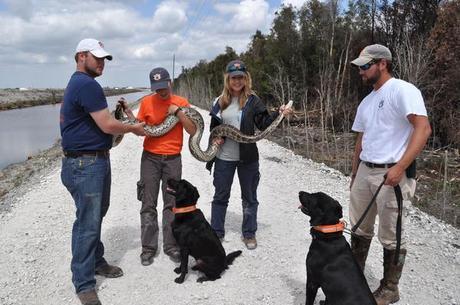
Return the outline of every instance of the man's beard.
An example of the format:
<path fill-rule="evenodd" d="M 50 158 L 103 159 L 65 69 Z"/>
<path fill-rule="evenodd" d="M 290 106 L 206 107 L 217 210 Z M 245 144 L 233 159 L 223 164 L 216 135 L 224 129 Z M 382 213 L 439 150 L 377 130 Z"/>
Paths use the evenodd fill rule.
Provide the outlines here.
<path fill-rule="evenodd" d="M 102 73 L 97 72 L 97 68 L 95 69 L 90 68 L 87 66 L 85 66 L 86 73 L 92 77 L 94 78 L 100 76 Z"/>
<path fill-rule="evenodd" d="M 373 76 L 363 79 L 364 84 L 367 85 L 371 86 L 375 85 L 378 80 L 379 80 L 381 76 L 381 73 L 378 69 Z"/>

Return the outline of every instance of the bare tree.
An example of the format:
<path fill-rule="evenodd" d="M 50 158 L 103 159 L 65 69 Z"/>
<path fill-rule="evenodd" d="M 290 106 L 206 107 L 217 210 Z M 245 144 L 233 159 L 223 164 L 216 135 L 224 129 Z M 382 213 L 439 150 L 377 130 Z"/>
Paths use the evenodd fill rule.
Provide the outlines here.
<path fill-rule="evenodd" d="M 420 88 L 424 86 L 429 76 L 432 54 L 432 49 L 430 49 L 422 38 L 416 38 L 411 40 L 407 32 L 403 34 L 403 39 L 395 47 L 395 73 L 400 78 L 406 80 Z"/>

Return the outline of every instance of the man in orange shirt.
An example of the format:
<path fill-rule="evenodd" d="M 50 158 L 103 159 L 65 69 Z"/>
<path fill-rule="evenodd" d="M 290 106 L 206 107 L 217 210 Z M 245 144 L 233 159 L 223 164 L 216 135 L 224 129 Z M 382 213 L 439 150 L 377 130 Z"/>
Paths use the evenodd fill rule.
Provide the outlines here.
<path fill-rule="evenodd" d="M 171 90 L 171 80 L 166 68 L 155 68 L 150 73 L 151 90 L 156 93 L 143 98 L 137 117 L 139 121 L 144 122 L 148 125 L 157 125 L 163 122 L 166 117 L 171 114 L 176 115 L 180 120 L 172 130 L 160 137 L 145 137 L 143 145 L 144 149 L 141 160 L 140 180 L 138 184 L 138 191 L 139 199 L 143 203 L 140 211 L 142 252 L 140 256 L 142 265 L 147 266 L 153 263 L 153 260 L 158 248 L 158 240 L 159 230 L 157 216 L 157 201 L 161 182 L 161 187 L 164 205 L 162 221 L 163 237 L 163 251 L 174 261 L 179 261 L 180 253 L 172 233 L 171 224 L 174 217 L 172 209 L 175 205 L 175 200 L 173 196 L 166 193 L 166 183 L 169 178 L 180 179 L 182 172 L 181 153 L 183 142 L 183 128 L 192 136 L 197 130 L 193 122 L 181 111 L 182 107 L 190 107 L 189 102 L 184 98 L 173 94 Z"/>

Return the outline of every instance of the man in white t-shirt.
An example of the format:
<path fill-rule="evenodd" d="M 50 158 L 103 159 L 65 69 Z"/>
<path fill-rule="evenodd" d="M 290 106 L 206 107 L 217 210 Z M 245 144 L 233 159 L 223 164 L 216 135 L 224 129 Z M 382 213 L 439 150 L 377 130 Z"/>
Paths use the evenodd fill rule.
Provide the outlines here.
<path fill-rule="evenodd" d="M 352 130 L 358 133 L 353 158 L 349 216 L 351 225 L 355 225 L 363 214 L 386 174 L 385 182 L 372 207 L 351 239 L 352 252 L 363 271 L 374 230 L 376 214 L 379 218 L 377 235 L 384 249 L 384 275 L 377 290 L 373 293 L 378 305 L 394 303 L 399 300 L 398 284 L 402 271 L 406 253 L 404 235 L 404 230 L 402 230 L 401 248 L 397 265 L 392 264 L 396 251 L 396 227 L 398 208 L 393 186 L 400 185 L 405 205 L 414 194 L 415 188 L 415 181 L 411 175 L 407 176 L 406 171 L 413 163 L 416 157 L 422 150 L 431 132 L 423 98 L 420 91 L 412 84 L 392 77 L 392 55 L 388 48 L 377 43 L 364 48 L 356 59 L 350 63 L 357 67 L 364 83 L 373 86 L 373 90 L 359 105 Z"/>

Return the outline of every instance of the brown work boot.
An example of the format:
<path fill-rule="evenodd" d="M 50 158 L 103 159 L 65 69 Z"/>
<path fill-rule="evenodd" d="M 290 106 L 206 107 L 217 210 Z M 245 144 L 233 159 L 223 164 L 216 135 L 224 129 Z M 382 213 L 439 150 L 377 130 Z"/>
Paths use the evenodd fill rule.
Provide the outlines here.
<path fill-rule="evenodd" d="M 397 302 L 399 299 L 399 291 L 398 286 L 404 264 L 405 258 L 407 252 L 406 249 L 400 249 L 399 257 L 396 266 L 393 262 L 396 250 L 392 250 L 384 249 L 384 260 L 383 264 L 384 270 L 384 278 L 380 281 L 380 285 L 377 290 L 373 292 L 374 297 L 376 301 L 377 305 L 388 305 Z"/>
<path fill-rule="evenodd" d="M 82 305 L 102 305 L 99 299 L 95 290 L 93 288 L 92 290 L 88 290 L 83 292 L 78 293 L 77 295 Z"/>
<path fill-rule="evenodd" d="M 351 250 L 356 261 L 360 267 L 363 272 L 364 272 L 366 259 L 367 259 L 368 253 L 372 239 L 368 239 L 361 236 L 353 235 L 351 237 Z"/>
<path fill-rule="evenodd" d="M 245 238 L 244 236 L 242 240 L 248 250 L 253 250 L 257 248 L 257 241 L 255 237 Z"/>
<path fill-rule="evenodd" d="M 98 275 L 103 276 L 107 278 L 114 278 L 121 277 L 123 274 L 123 272 L 121 268 L 119 267 L 107 264 L 101 266 L 96 268 L 95 272 L 97 276 Z"/>

